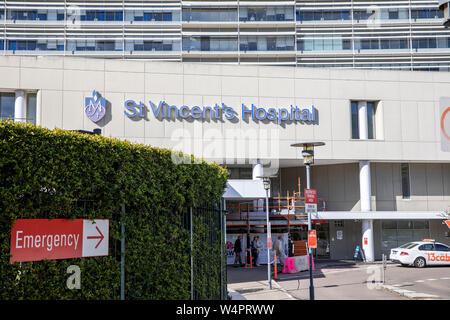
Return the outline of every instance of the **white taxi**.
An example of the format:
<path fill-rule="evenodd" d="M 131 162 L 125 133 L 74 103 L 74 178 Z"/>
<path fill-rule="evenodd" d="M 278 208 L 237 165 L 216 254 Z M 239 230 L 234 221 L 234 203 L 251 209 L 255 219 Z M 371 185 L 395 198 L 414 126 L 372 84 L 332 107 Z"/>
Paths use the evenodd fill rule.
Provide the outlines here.
<path fill-rule="evenodd" d="M 389 260 L 395 263 L 399 263 L 405 266 L 410 265 L 420 268 L 430 265 L 450 265 L 450 247 L 441 243 L 438 243 L 430 239 L 424 239 L 423 241 L 411 242 L 405 244 L 397 248 L 391 249 Z"/>

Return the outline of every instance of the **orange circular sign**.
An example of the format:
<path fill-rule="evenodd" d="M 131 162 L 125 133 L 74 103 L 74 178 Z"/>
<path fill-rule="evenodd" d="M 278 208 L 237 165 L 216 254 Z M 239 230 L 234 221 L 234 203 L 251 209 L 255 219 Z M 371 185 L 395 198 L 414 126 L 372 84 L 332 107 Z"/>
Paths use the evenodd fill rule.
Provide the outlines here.
<path fill-rule="evenodd" d="M 450 140 L 450 136 L 449 133 L 447 133 L 444 127 L 444 121 L 446 117 L 447 113 L 449 113 L 450 111 L 450 107 L 449 107 L 442 113 L 441 122 L 441 129 L 445 137 L 449 140 Z"/>

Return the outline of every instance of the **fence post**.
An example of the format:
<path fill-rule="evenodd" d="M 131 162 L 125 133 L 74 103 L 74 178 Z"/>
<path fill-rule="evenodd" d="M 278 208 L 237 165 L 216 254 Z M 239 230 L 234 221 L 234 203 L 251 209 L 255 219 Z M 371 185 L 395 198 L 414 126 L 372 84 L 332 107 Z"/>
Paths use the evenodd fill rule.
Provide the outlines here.
<path fill-rule="evenodd" d="M 121 300 L 125 300 L 125 225 L 123 220 L 125 216 L 125 206 L 126 205 L 122 204 L 121 235 L 121 286 L 121 291 L 120 296 L 121 294 Z"/>
<path fill-rule="evenodd" d="M 221 296 L 221 300 L 226 300 L 228 295 L 227 288 L 227 270 L 226 241 L 226 217 L 225 213 L 226 207 L 225 199 L 223 197 L 220 203 L 220 211 L 222 236 L 221 243 L 221 250 L 222 254 L 221 255 L 222 259 L 221 268 Z"/>
<path fill-rule="evenodd" d="M 192 206 L 189 208 L 190 212 L 190 245 L 191 253 L 190 257 L 191 271 L 191 300 L 194 300 L 194 281 L 193 262 L 193 213 Z"/>

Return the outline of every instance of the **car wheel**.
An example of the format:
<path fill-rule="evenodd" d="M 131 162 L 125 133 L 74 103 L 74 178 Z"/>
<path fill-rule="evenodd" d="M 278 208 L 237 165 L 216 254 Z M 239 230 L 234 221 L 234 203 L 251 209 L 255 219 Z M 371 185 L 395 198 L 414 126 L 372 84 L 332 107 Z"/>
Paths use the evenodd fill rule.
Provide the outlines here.
<path fill-rule="evenodd" d="M 422 268 L 426 266 L 426 261 L 423 257 L 419 257 L 417 258 L 416 258 L 414 262 L 414 266 L 418 268 Z"/>

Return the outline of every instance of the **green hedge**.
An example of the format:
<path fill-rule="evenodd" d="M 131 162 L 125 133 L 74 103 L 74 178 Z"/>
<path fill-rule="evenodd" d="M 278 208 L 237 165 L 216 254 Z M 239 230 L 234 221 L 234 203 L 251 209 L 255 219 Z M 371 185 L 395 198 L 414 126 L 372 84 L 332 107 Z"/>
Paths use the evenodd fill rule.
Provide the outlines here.
<path fill-rule="evenodd" d="M 57 129 L 51 130 L 28 124 L 19 124 L 1 120 L 0 125 L 0 276 L 1 280 L 0 299 L 120 299 L 120 223 L 124 221 L 126 228 L 126 299 L 190 299 L 190 233 L 186 223 L 190 207 L 204 207 L 219 203 L 226 184 L 227 171 L 217 165 L 190 157 L 195 164 L 175 164 L 172 160 L 172 151 L 99 136 L 93 136 Z M 31 218 L 110 218 L 110 255 L 106 257 L 18 263 L 10 264 L 10 230 L 15 220 Z M 195 274 L 195 285 L 199 300 L 218 296 L 208 288 L 211 283 L 220 283 L 220 237 L 212 237 L 205 243 L 205 233 L 221 234 L 216 222 L 213 229 L 210 222 L 218 218 L 214 216 L 198 218 L 198 213 L 194 220 L 194 256 L 197 265 L 208 266 L 209 272 Z M 81 290 L 70 290 L 66 288 L 67 267 L 74 264 L 81 268 Z M 126 214 L 121 214 L 121 203 L 125 204 Z"/>

